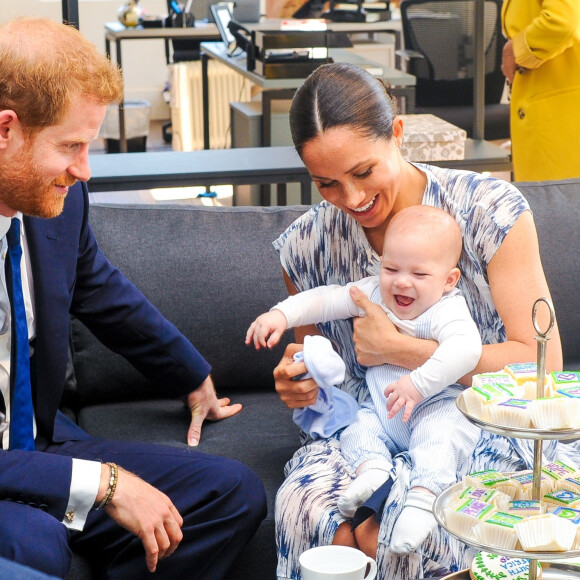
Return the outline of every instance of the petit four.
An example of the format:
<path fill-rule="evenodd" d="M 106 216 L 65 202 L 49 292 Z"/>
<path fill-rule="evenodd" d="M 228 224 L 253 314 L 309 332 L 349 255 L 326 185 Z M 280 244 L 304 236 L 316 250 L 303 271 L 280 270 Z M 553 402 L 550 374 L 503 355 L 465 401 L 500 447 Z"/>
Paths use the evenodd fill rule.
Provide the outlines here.
<path fill-rule="evenodd" d="M 541 471 L 548 479 L 551 483 L 551 487 L 550 491 L 561 488 L 560 482 L 575 475 L 577 471 L 575 467 L 569 465 L 559 460 L 542 465 Z"/>
<path fill-rule="evenodd" d="M 515 548 L 518 541 L 517 534 L 514 527 L 517 523 L 523 522 L 523 517 L 502 512 L 497 512 L 482 520 L 473 530 L 473 535 L 476 540 L 483 544 L 505 549 L 511 550 Z"/>
<path fill-rule="evenodd" d="M 469 499 L 462 504 L 452 507 L 448 507 L 445 511 L 446 521 L 450 528 L 465 537 L 474 539 L 473 529 L 480 521 L 490 516 L 498 511 L 496 507 L 492 504 L 474 499 Z"/>
<path fill-rule="evenodd" d="M 577 394 L 580 389 L 580 372 L 576 371 L 559 371 L 550 373 L 549 378 L 549 384 L 550 390 L 549 395 L 552 396 L 558 391 L 564 389 L 571 389 L 573 393 L 575 391 Z"/>
<path fill-rule="evenodd" d="M 533 399 L 537 398 L 537 364 L 530 362 L 528 363 L 517 363 L 509 364 L 504 367 L 504 372 L 514 380 L 516 384 L 524 389 L 526 399 Z M 546 386 L 550 383 L 547 375 L 545 378 L 543 395 L 546 395 Z"/>
<path fill-rule="evenodd" d="M 508 503 L 512 500 L 510 496 L 495 489 L 486 489 L 481 487 L 471 486 L 467 486 L 459 491 L 450 501 L 450 505 L 456 506 L 462 504 L 469 499 L 476 499 L 483 502 L 490 503 L 497 507 L 499 510 L 503 510 L 507 509 Z"/>
<path fill-rule="evenodd" d="M 464 400 L 468 413 L 473 416 L 485 421 L 490 421 L 489 407 L 496 403 L 499 403 L 511 398 L 517 398 L 524 392 L 521 388 L 514 386 L 509 388 L 502 385 L 490 383 L 481 383 L 483 384 L 466 389 L 463 393 Z"/>
<path fill-rule="evenodd" d="M 549 513 L 525 518 L 519 523 L 515 525 L 515 529 L 522 547 L 523 551 L 566 551 L 571 549 L 575 539 L 577 528 L 573 523 L 563 518 L 558 517 L 553 514 Z"/>
<path fill-rule="evenodd" d="M 576 508 L 580 507 L 580 493 L 575 492 L 563 489 L 555 490 L 548 493 L 543 496 L 543 500 L 547 505 L 551 505 L 572 508 Z"/>
<path fill-rule="evenodd" d="M 524 517 L 528 517 L 534 515 L 539 515 L 545 513 L 545 508 L 539 500 L 533 500 L 513 500 L 508 503 L 507 509 L 507 513 Z"/>
<path fill-rule="evenodd" d="M 533 471 L 529 470 L 517 472 L 509 477 L 519 483 L 520 489 L 514 499 L 519 500 L 531 500 L 533 492 Z M 553 489 L 553 483 L 552 479 L 542 473 L 541 477 L 540 492 L 541 496 Z"/>
<path fill-rule="evenodd" d="M 580 510 L 576 509 L 561 507 L 557 507 L 552 513 L 558 517 L 566 519 L 572 523 L 577 526 L 577 530 L 574 543 L 571 549 L 580 549 Z"/>
<path fill-rule="evenodd" d="M 465 485 L 472 485 L 478 487 L 491 488 L 502 492 L 510 496 L 510 498 L 515 498 L 520 491 L 519 483 L 508 476 L 501 473 L 495 470 L 490 469 L 471 473 L 464 478 Z"/>
<path fill-rule="evenodd" d="M 568 477 L 564 479 L 561 479 L 558 483 L 559 488 L 568 490 L 580 493 L 580 477 L 577 475 L 573 477 Z"/>
<path fill-rule="evenodd" d="M 510 398 L 494 405 L 490 405 L 488 409 L 491 421 L 496 424 L 524 428 L 528 428 L 532 426 L 530 412 L 530 407 L 531 401 L 527 399 Z"/>
<path fill-rule="evenodd" d="M 570 428 L 580 425 L 580 398 L 568 396 L 560 392 L 556 392 L 555 396 L 542 398 L 537 399 L 530 404 L 530 414 L 533 426 L 540 429 L 547 429 Z M 565 393 L 567 389 L 562 389 Z"/>
<path fill-rule="evenodd" d="M 554 397 L 549 397 L 539 398 L 531 402 L 529 409 L 532 425 L 538 429 L 556 429 L 573 427 L 574 415 L 570 413 L 570 406 L 572 402 L 569 398 L 559 395 Z M 580 399 L 576 402 L 580 405 Z"/>

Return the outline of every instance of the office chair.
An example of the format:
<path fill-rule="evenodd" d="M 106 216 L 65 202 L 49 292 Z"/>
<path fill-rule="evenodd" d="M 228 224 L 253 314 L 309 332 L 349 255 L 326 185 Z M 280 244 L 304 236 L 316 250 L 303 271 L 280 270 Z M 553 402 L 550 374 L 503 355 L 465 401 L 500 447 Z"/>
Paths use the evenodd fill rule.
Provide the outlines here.
<path fill-rule="evenodd" d="M 171 42 L 172 54 L 170 54 L 169 45 L 169 41 L 166 41 L 166 56 L 167 64 L 175 63 L 179 62 L 199 60 L 200 58 L 200 41 L 189 39 L 172 39 Z M 172 0 L 167 0 L 168 11 L 170 15 L 173 13 Z M 180 5 L 182 11 L 184 6 Z M 194 20 L 192 12 L 191 17 Z M 180 17 L 184 17 L 181 14 Z"/>
<path fill-rule="evenodd" d="M 399 52 L 407 62 L 407 72 L 417 77 L 415 113 L 430 113 L 466 130 L 468 137 L 472 137 L 474 116 L 473 97 L 474 53 L 475 49 L 474 28 L 475 0 L 403 0 L 400 5 L 405 50 Z M 486 140 L 509 139 L 509 104 L 500 103 L 506 80 L 501 71 L 502 48 L 505 42 L 501 28 L 501 0 L 485 0 L 484 9 L 485 93 L 484 136 Z"/>

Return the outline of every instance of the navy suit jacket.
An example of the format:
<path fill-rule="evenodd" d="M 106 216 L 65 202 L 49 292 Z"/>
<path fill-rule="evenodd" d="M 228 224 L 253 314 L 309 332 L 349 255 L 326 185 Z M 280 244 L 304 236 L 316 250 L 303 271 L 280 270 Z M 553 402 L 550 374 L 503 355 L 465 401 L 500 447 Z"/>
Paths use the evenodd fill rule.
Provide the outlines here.
<path fill-rule="evenodd" d="M 64 387 L 69 345 L 70 314 L 76 316 L 108 347 L 124 356 L 138 369 L 154 381 L 163 384 L 163 396 L 169 398 L 181 396 L 193 390 L 203 382 L 210 372 L 210 366 L 193 346 L 144 296 L 119 270 L 112 266 L 99 249 L 88 222 L 88 191 L 85 183 L 79 183 L 70 189 L 61 215 L 55 219 L 24 218 L 25 229 L 33 277 L 36 331 L 33 377 L 33 398 L 38 432 L 49 441 L 58 442 L 87 439 L 88 435 L 58 411 Z M 62 521 L 68 501 L 72 466 L 71 458 L 35 451 L 0 451 L 0 499 L 9 499 L 41 507 Z"/>

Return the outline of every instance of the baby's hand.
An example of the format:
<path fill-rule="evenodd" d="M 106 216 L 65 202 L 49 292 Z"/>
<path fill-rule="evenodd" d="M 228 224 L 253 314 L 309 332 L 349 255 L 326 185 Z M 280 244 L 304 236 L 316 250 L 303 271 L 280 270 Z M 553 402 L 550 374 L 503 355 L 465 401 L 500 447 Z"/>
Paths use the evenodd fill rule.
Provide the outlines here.
<path fill-rule="evenodd" d="M 385 395 L 387 399 L 387 404 L 388 418 L 391 419 L 405 406 L 403 421 L 407 422 L 415 406 L 423 400 L 424 398 L 416 388 L 411 380 L 410 375 L 405 375 L 395 382 L 388 385 L 385 391 Z"/>
<path fill-rule="evenodd" d="M 275 309 L 261 315 L 252 323 L 247 332 L 245 340 L 246 344 L 254 343 L 255 348 L 259 350 L 261 346 L 271 348 L 277 344 L 287 327 L 287 320 L 284 314 L 279 310 Z"/>

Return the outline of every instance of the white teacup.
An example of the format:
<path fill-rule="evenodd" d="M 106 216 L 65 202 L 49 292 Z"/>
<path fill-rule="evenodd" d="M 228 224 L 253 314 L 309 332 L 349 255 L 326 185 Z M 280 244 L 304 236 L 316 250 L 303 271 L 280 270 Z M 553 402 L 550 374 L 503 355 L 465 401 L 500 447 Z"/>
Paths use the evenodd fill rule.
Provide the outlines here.
<path fill-rule="evenodd" d="M 350 547 L 334 545 L 316 547 L 305 551 L 299 558 L 303 580 L 373 580 L 377 573 L 377 566 L 374 560 L 366 555 L 361 551 Z"/>

